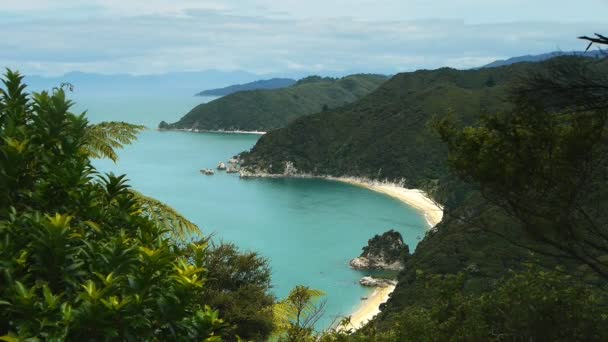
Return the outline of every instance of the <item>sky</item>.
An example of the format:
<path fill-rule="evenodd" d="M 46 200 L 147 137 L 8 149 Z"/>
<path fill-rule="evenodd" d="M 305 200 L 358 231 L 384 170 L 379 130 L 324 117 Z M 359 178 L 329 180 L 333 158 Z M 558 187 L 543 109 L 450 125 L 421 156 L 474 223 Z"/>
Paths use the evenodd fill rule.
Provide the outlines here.
<path fill-rule="evenodd" d="M 0 67 L 11 67 L 27 74 L 54 76 L 74 71 L 108 74 L 125 73 L 136 75 L 208 70 L 231 71 L 242 70 L 257 74 L 289 75 L 307 73 L 326 74 L 361 72 L 391 73 L 441 67 L 470 68 L 508 57 L 557 51 L 585 50 L 586 44 L 576 36 L 608 32 L 608 0 L 273 0 L 216 1 L 212 0 L 0 0 Z"/>

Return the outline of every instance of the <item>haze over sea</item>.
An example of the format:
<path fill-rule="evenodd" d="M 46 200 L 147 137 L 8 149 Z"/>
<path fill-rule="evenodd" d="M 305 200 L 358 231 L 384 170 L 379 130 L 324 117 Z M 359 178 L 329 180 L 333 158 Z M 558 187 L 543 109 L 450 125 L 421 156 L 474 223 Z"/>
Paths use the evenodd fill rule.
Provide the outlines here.
<path fill-rule="evenodd" d="M 174 132 L 162 132 L 151 129 L 140 134 L 139 141 L 119 152 L 120 160 L 116 165 L 107 159 L 94 162 L 99 171 L 127 174 L 131 185 L 139 191 L 169 204 L 199 226 L 205 235 L 215 234 L 215 239 L 234 243 L 244 250 L 253 250 L 270 259 L 275 293 L 279 298 L 286 296 L 291 288 L 300 284 L 326 291 L 327 311 L 319 326 L 326 328 L 337 315 L 349 315 L 372 290 L 358 286 L 358 280 L 369 272 L 354 271 L 348 267 L 348 261 L 360 254 L 362 248 L 372 236 L 393 229 L 399 230 L 412 251 L 427 227 L 424 217 L 413 209 L 387 196 L 365 189 L 337 182 L 313 179 L 256 179 L 242 180 L 237 175 L 218 172 L 213 176 L 204 176 L 198 171 L 202 168 L 215 168 L 218 163 L 254 146 L 259 135 Z M 115 120 L 143 124 L 154 129 L 160 120 L 175 121 L 195 105 L 207 99 L 190 96 L 84 96 L 75 94 L 76 110 L 87 110 L 90 122 Z"/>

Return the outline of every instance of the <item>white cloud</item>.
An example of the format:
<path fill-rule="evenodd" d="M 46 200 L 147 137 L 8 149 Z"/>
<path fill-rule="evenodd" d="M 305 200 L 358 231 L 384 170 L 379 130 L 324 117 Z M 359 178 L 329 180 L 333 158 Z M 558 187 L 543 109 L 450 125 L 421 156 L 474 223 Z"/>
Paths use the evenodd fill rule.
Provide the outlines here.
<path fill-rule="evenodd" d="M 585 45 L 576 39 L 578 35 L 591 33 L 605 27 L 590 20 L 575 22 L 558 20 L 558 15 L 547 10 L 543 17 L 535 6 L 546 4 L 546 0 L 530 5 L 527 16 L 541 19 L 525 21 L 503 12 L 503 20 L 486 21 L 489 6 L 494 6 L 494 12 L 498 12 L 510 3 L 521 6 L 518 11 L 525 14 L 523 0 L 474 0 L 454 1 L 434 1 L 439 7 L 430 7 L 430 1 L 406 0 L 399 1 L 343 0 L 329 2 L 316 0 L 271 2 L 267 0 L 220 1 L 190 1 L 149 0 L 145 2 L 117 0 L 93 0 L 82 6 L 80 2 L 62 0 L 9 2 L 0 0 L 4 12 L 0 12 L 0 24 L 3 38 L 0 42 L 0 66 L 8 65 L 28 73 L 56 74 L 74 70 L 108 73 L 157 73 L 171 71 L 217 69 L 222 70 L 246 70 L 261 73 L 288 73 L 296 70 L 320 73 L 333 71 L 356 72 L 391 72 L 445 66 L 468 68 L 496 59 L 531 53 L 542 53 L 560 48 L 564 50 L 583 49 Z M 475 21 L 465 18 L 473 14 L 460 14 L 476 7 L 480 8 Z M 597 3 L 597 9 L 604 9 L 598 1 L 588 0 L 590 4 Z M 313 6 L 317 6 L 318 15 L 314 16 Z"/>

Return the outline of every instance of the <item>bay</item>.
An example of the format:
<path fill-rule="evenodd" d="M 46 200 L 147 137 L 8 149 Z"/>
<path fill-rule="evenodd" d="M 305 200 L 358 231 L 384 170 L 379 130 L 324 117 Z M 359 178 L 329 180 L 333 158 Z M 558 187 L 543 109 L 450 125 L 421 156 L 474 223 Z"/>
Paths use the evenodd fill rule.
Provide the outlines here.
<path fill-rule="evenodd" d="M 360 298 L 369 295 L 371 290 L 358 285 L 358 280 L 369 273 L 350 269 L 347 262 L 361 253 L 361 249 L 374 234 L 380 234 L 390 229 L 399 230 L 412 250 L 426 230 L 426 222 L 419 212 L 393 198 L 365 189 L 342 183 L 318 179 L 240 179 L 238 175 L 219 172 L 212 176 L 205 176 L 198 171 L 202 168 L 215 168 L 220 161 L 226 161 L 235 154 L 253 147 L 259 136 L 244 134 L 198 133 L 149 130 L 143 132 L 135 143 L 119 152 L 120 160 L 116 164 L 108 160 L 97 160 L 94 164 L 100 171 L 126 174 L 135 189 L 169 204 L 199 226 L 205 235 L 213 234 L 214 239 L 233 242 L 242 249 L 255 251 L 270 260 L 275 295 L 280 298 L 286 296 L 292 287 L 303 284 L 326 292 L 327 311 L 317 328 L 325 328 L 337 317 L 349 314 L 360 305 Z M 104 98 L 86 97 L 77 99 L 78 110 L 88 109 L 88 116 L 92 122 L 116 120 L 138 123 L 153 127 L 162 119 L 167 121 L 176 120 L 202 99 L 188 97 L 178 98 Z"/>

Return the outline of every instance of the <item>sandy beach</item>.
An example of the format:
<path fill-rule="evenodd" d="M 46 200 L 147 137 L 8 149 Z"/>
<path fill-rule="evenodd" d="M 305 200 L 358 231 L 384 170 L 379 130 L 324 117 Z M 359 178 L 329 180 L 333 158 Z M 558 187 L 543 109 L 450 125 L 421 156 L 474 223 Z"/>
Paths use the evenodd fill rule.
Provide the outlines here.
<path fill-rule="evenodd" d="M 380 312 L 379 308 L 381 304 L 386 302 L 391 294 L 394 290 L 396 286 L 392 285 L 387 287 L 379 288 L 374 289 L 373 293 L 366 299 L 362 301 L 361 306 L 356 311 L 351 314 L 351 325 L 347 327 L 338 327 L 338 330 L 351 329 L 356 330 L 360 328 Z"/>
<path fill-rule="evenodd" d="M 423 191 L 415 189 L 407 189 L 397 184 L 392 183 L 372 181 L 365 179 L 350 177 L 336 177 L 331 179 L 362 187 L 388 195 L 420 211 L 425 217 L 430 229 L 434 227 L 443 219 L 443 209 L 440 205 L 429 198 Z M 379 313 L 381 304 L 386 302 L 395 288 L 395 285 L 383 288 L 376 288 L 374 291 L 351 316 L 351 326 L 346 328 L 357 330 Z M 343 329 L 346 327 L 340 327 L 337 329 Z"/>
<path fill-rule="evenodd" d="M 260 177 L 279 178 L 283 177 L 300 178 L 319 178 L 329 180 L 342 182 L 357 186 L 363 187 L 392 197 L 418 210 L 423 214 L 430 229 L 434 228 L 443 219 L 443 207 L 439 204 L 428 197 L 426 193 L 417 189 L 409 189 L 405 188 L 399 183 L 376 181 L 365 178 L 353 177 L 344 177 L 322 176 L 294 172 L 293 171 L 282 174 L 272 174 L 261 172 L 247 173 L 241 172 L 241 177 Z M 358 329 L 380 312 L 379 305 L 387 301 L 390 295 L 394 290 L 396 286 L 388 286 L 390 287 L 376 288 L 374 291 L 351 316 L 351 324 L 350 329 Z M 337 330 L 342 330 L 346 327 L 338 327 Z"/>
<path fill-rule="evenodd" d="M 408 189 L 394 183 L 381 182 L 358 178 L 350 177 L 332 177 L 331 179 L 367 188 L 368 189 L 382 193 L 397 199 L 406 204 L 422 212 L 431 228 L 438 224 L 443 219 L 443 208 L 438 204 L 429 198 L 423 191 L 415 189 Z"/>
<path fill-rule="evenodd" d="M 162 128 L 157 128 L 157 130 L 162 131 L 178 131 L 182 132 L 203 133 L 209 133 L 232 134 L 250 134 L 263 135 L 267 133 L 268 132 L 260 131 L 252 131 L 230 130 L 208 130 L 188 129 L 184 129 L 174 128 L 168 129 Z"/>

